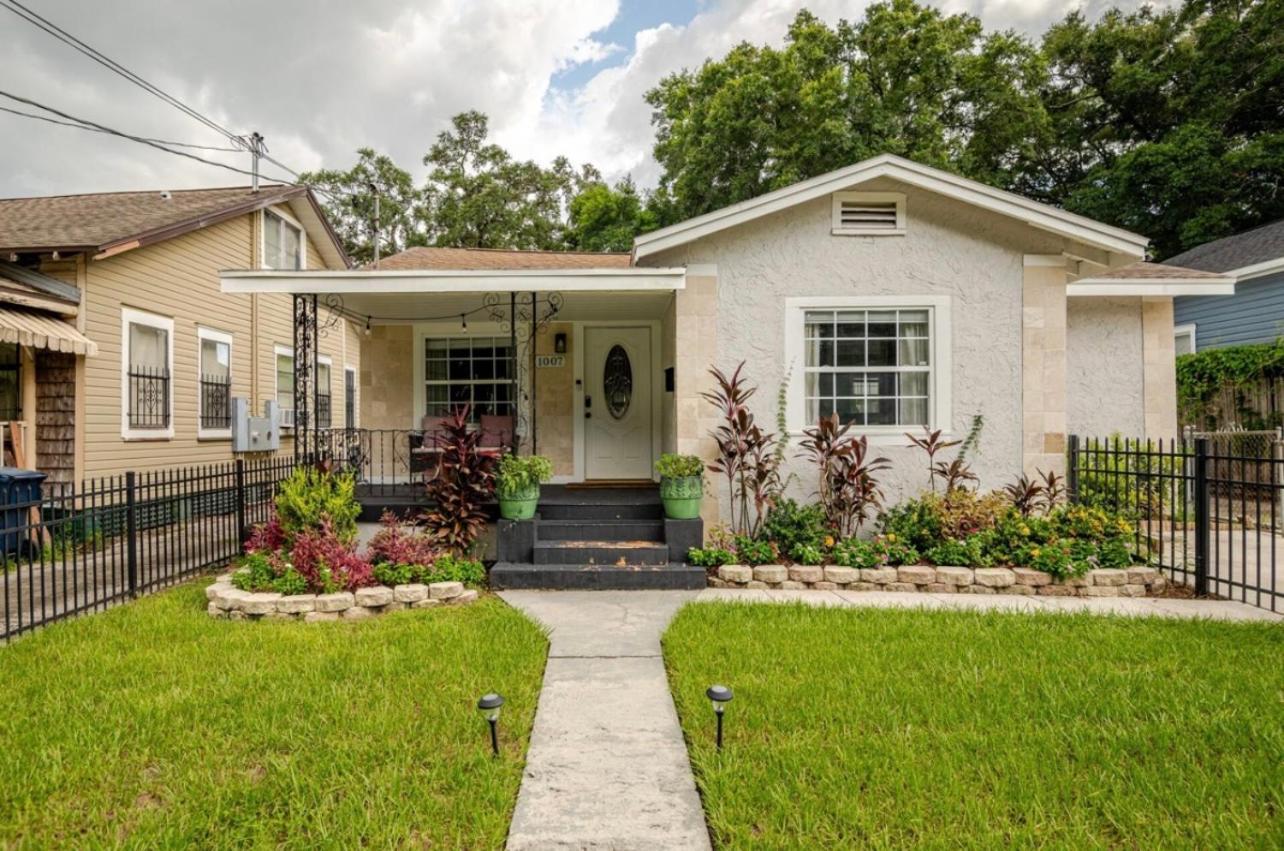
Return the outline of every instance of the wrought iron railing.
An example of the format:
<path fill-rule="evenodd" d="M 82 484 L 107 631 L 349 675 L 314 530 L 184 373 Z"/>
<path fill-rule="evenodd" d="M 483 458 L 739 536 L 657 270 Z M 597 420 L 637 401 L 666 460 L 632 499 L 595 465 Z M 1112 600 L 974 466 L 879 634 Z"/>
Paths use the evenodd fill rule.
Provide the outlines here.
<path fill-rule="evenodd" d="M 164 429 L 170 426 L 170 399 L 171 385 L 169 369 L 133 365 L 128 372 L 128 422 L 131 429 Z"/>
<path fill-rule="evenodd" d="M 227 429 L 231 427 L 231 385 L 230 376 L 202 375 L 200 382 L 200 424 L 203 429 Z"/>

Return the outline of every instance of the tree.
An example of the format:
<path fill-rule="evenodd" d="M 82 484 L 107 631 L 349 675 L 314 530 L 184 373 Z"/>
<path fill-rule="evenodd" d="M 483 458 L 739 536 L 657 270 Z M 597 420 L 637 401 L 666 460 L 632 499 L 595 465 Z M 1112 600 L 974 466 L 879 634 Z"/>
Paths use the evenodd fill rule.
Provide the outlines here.
<path fill-rule="evenodd" d="M 612 187 L 601 181 L 589 183 L 572 199 L 569 206 L 570 220 L 568 239 L 571 247 L 583 251 L 627 251 L 631 249 L 634 236 L 656 228 L 655 214 L 646 208 L 632 181 L 626 178 Z"/>
<path fill-rule="evenodd" d="M 410 245 L 423 244 L 423 229 L 421 219 L 421 196 L 408 172 L 396 166 L 390 158 L 369 148 L 360 148 L 356 165 L 346 171 L 322 170 L 301 174 L 301 182 L 314 186 L 330 220 L 350 256 L 361 264 L 373 260 L 374 186 L 379 192 L 379 228 L 381 257 L 401 251 Z"/>
<path fill-rule="evenodd" d="M 870 6 L 861 22 L 828 26 L 807 11 L 800 12 L 790 27 L 783 49 L 740 44 L 719 60 L 669 76 L 646 95 L 655 115 L 657 138 L 654 153 L 662 168 L 661 189 L 670 195 L 678 217 L 695 216 L 886 151 L 1003 184 L 1017 155 L 1038 140 L 1047 122 L 1039 92 L 1046 75 L 1041 57 L 1031 43 L 1009 33 L 985 34 L 976 18 L 966 15 L 947 15 L 909 0 L 890 0 Z"/>

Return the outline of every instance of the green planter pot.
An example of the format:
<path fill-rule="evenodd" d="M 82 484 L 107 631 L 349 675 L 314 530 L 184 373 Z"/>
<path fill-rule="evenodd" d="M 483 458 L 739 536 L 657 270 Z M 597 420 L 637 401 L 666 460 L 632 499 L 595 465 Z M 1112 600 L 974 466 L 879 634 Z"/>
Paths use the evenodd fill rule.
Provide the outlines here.
<path fill-rule="evenodd" d="M 703 478 L 699 476 L 677 478 L 662 478 L 660 485 L 660 493 L 666 517 L 670 519 L 683 520 L 699 518 L 703 495 Z"/>
<path fill-rule="evenodd" d="M 501 517 L 510 520 L 525 520 L 533 518 L 536 512 L 540 495 L 540 488 L 538 484 L 531 488 L 506 494 L 502 493 L 497 494 Z"/>

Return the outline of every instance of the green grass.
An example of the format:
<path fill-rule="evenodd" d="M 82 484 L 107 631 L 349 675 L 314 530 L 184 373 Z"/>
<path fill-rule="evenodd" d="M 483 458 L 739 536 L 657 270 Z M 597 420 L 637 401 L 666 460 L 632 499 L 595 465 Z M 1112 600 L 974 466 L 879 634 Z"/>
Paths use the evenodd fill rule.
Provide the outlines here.
<path fill-rule="evenodd" d="M 318 624 L 214 621 L 206 615 L 202 582 L 96 615 L 50 626 L 0 651 L 0 847 L 422 847 L 502 847 L 514 806 L 546 656 L 547 640 L 531 622 L 492 597 L 466 607 L 400 612 L 366 622 Z M 508 698 L 501 724 L 502 759 L 491 759 L 485 723 L 474 708 L 477 696 L 494 689 Z"/>
<path fill-rule="evenodd" d="M 664 637 L 666 664 L 713 835 L 721 848 L 888 847 L 1259 848 L 1284 846 L 1284 626 L 1055 615 L 819 609 L 779 605 L 698 604 L 682 609 Z M 714 681 L 733 686 L 723 753 L 713 748 L 713 713 L 702 692 Z"/>

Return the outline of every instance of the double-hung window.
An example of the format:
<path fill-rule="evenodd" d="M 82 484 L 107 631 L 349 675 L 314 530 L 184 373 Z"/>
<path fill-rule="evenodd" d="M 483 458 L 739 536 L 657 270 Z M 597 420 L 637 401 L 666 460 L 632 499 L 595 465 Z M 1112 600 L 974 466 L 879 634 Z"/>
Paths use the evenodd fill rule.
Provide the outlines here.
<path fill-rule="evenodd" d="M 276 398 L 281 418 L 281 425 L 288 428 L 295 427 L 295 390 L 294 359 L 293 348 L 277 345 L 275 350 Z"/>
<path fill-rule="evenodd" d="M 268 269 L 285 270 L 298 270 L 304 268 L 304 256 L 305 242 L 302 229 L 298 224 L 278 213 L 271 210 L 264 210 L 263 215 L 263 266 Z"/>
<path fill-rule="evenodd" d="M 199 387 L 199 420 L 198 437 L 225 437 L 230 435 L 231 423 L 231 372 L 232 336 L 223 332 L 198 327 Z"/>
<path fill-rule="evenodd" d="M 480 415 L 513 415 L 512 382 L 513 363 L 511 338 L 479 336 L 475 337 L 429 337 L 424 340 L 424 383 L 425 415 L 444 416 L 454 409 L 470 405 L 470 417 L 475 423 Z"/>
<path fill-rule="evenodd" d="M 173 349 L 173 319 L 122 307 L 122 434 L 126 437 L 173 437 L 173 404 L 172 381 Z"/>
<path fill-rule="evenodd" d="M 896 434 L 925 426 L 948 428 L 949 408 L 948 363 L 948 299 L 942 296 L 917 299 L 853 298 L 820 299 L 804 298 L 787 300 L 787 357 L 794 361 L 798 386 L 790 388 L 790 429 L 799 430 L 835 413 L 858 432 Z"/>

